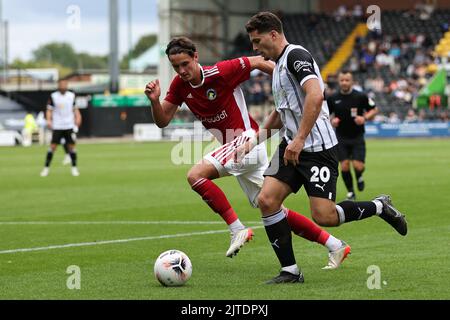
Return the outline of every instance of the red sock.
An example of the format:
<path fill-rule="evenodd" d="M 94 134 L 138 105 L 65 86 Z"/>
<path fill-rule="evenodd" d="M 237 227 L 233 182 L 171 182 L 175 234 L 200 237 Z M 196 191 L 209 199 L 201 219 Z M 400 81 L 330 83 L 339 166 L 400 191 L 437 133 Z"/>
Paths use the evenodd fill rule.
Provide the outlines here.
<path fill-rule="evenodd" d="M 209 179 L 202 178 L 198 180 L 192 185 L 192 189 L 198 193 L 202 198 L 211 208 L 215 212 L 219 214 L 228 225 L 232 224 L 232 223 L 238 219 L 238 217 L 221 189 Z"/>
<path fill-rule="evenodd" d="M 312 221 L 306 217 L 300 214 L 289 209 L 286 209 L 287 213 L 287 219 L 292 231 L 296 234 L 308 240 L 319 243 L 324 246 L 329 237 L 329 233 L 323 230 Z"/>

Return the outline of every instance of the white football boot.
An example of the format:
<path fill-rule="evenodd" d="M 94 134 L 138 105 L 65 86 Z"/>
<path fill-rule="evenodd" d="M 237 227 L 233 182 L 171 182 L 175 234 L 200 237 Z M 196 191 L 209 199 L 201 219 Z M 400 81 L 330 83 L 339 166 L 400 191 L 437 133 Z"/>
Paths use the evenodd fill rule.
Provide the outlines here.
<path fill-rule="evenodd" d="M 41 177 L 47 177 L 49 173 L 49 169 L 48 167 L 44 167 L 40 174 Z"/>
<path fill-rule="evenodd" d="M 238 253 L 241 247 L 247 242 L 251 240 L 252 240 L 254 234 L 251 228 L 245 228 L 233 234 L 232 232 L 231 237 L 231 241 L 230 246 L 227 252 L 226 251 L 226 256 L 231 258 Z"/>
<path fill-rule="evenodd" d="M 323 267 L 322 269 L 326 270 L 333 269 L 337 269 L 348 255 L 349 254 L 351 253 L 351 247 L 343 241 L 341 239 L 341 247 L 338 249 L 334 251 L 330 251 L 329 254 L 329 260 L 327 266 Z"/>
<path fill-rule="evenodd" d="M 78 167 L 73 167 L 72 166 L 71 171 L 72 176 L 79 176 L 80 174 L 77 168 Z"/>

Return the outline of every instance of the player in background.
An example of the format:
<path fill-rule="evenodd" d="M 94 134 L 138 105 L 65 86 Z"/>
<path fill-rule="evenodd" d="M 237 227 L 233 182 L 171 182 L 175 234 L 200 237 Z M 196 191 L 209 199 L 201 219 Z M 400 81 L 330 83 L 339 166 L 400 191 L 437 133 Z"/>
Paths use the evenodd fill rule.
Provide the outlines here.
<path fill-rule="evenodd" d="M 75 149 L 75 138 L 73 134 L 73 129 L 76 125 L 78 128 L 81 124 L 81 114 L 75 104 L 75 94 L 68 90 L 68 84 L 66 80 L 60 80 L 58 83 L 58 90 L 52 93 L 48 101 L 46 115 L 48 128 L 53 130 L 51 144 L 46 157 L 45 166 L 41 172 L 40 176 L 45 177 L 49 175 L 49 168 L 55 152 L 63 137 L 68 146 L 72 164 L 71 170 L 72 176 L 79 176 L 79 172 L 77 168 L 77 153 Z"/>
<path fill-rule="evenodd" d="M 292 246 L 291 229 L 282 206 L 283 201 L 292 193 L 296 193 L 303 185 L 308 196 L 313 219 L 321 226 L 337 226 L 348 222 L 361 220 L 376 215 L 380 216 L 402 235 L 406 235 L 407 229 L 406 221 L 403 215 L 393 207 L 389 196 L 382 195 L 370 201 L 360 202 L 346 201 L 335 204 L 338 164 L 336 146 L 338 142 L 330 123 L 328 107 L 323 95 L 324 87 L 319 68 L 312 56 L 305 48 L 299 45 L 290 44 L 285 37 L 281 20 L 275 15 L 269 12 L 261 12 L 250 19 L 245 26 L 254 49 L 265 58 L 276 62 L 272 77 L 272 90 L 276 107 L 269 116 L 264 126 L 256 135 L 237 149 L 237 161 L 270 136 L 274 129 L 282 129 L 281 134 L 283 138 L 266 172 L 262 189 L 258 197 L 258 202 L 266 232 L 273 249 L 281 265 L 281 274 L 266 282 L 270 284 L 304 282 L 304 277 L 296 262 Z"/>
<path fill-rule="evenodd" d="M 266 147 L 263 143 L 257 147 L 243 159 L 242 164 L 236 164 L 233 157 L 237 147 L 254 136 L 259 129 L 258 125 L 248 113 L 244 97 L 239 84 L 249 79 L 251 70 L 256 69 L 271 74 L 274 66 L 272 62 L 266 61 L 261 57 L 247 57 L 219 62 L 213 66 L 201 66 L 198 62 L 198 53 L 194 43 L 189 38 L 182 37 L 172 39 L 166 49 L 167 56 L 178 75 L 173 79 L 165 99 L 160 103 L 161 90 L 158 79 L 147 84 L 145 92 L 152 105 L 151 109 L 154 121 L 161 128 L 166 127 L 172 119 L 180 106 L 184 102 L 205 127 L 215 136 L 222 146 L 207 155 L 188 172 L 187 179 L 193 190 L 198 193 L 214 212 L 218 213 L 227 224 L 231 232 L 231 244 L 225 256 L 230 257 L 236 254 L 243 245 L 252 238 L 253 231 L 242 224 L 224 193 L 212 180 L 231 175 L 235 176 L 253 207 L 258 207 L 257 199 L 264 179 L 263 174 L 268 164 Z M 319 243 L 327 247 L 329 251 L 329 261 L 326 268 L 335 269 L 341 264 L 349 247 L 343 246 L 343 242 L 320 228 L 309 219 L 284 207 L 283 213 L 286 217 L 293 232 L 311 241 Z"/>
<path fill-rule="evenodd" d="M 378 113 L 378 109 L 375 105 L 374 101 L 364 93 L 353 89 L 353 78 L 351 72 L 344 70 L 339 73 L 338 79 L 340 91 L 327 98 L 327 102 L 330 110 L 330 114 L 334 115 L 331 120 L 332 125 L 336 128 L 336 135 L 339 141 L 338 148 L 338 159 L 340 163 L 342 177 L 348 192 L 347 197 L 348 200 L 355 200 L 356 196 L 354 191 L 352 174 L 350 168 L 353 167 L 356 178 L 358 191 L 363 191 L 365 186 L 364 180 L 362 175 L 365 169 L 365 164 L 366 148 L 364 136 L 365 130 L 364 125 L 367 120 L 371 120 Z"/>

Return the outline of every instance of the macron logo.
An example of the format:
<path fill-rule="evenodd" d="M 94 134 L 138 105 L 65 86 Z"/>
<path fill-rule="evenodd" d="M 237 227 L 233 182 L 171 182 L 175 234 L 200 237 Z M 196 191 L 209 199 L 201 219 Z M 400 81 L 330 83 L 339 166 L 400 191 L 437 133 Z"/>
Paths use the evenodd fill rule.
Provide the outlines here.
<path fill-rule="evenodd" d="M 312 64 L 310 62 L 306 61 L 300 61 L 298 60 L 294 62 L 294 68 L 296 72 L 298 72 L 303 68 L 312 68 Z"/>

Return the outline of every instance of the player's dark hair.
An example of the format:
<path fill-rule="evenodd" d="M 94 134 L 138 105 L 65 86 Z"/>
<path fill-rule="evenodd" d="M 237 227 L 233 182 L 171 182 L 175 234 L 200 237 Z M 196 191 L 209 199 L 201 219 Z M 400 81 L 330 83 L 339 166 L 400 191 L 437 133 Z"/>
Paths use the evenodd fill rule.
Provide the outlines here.
<path fill-rule="evenodd" d="M 247 23 L 245 27 L 248 33 L 255 31 L 259 33 L 265 33 L 274 30 L 281 34 L 283 33 L 283 28 L 281 20 L 274 14 L 270 12 L 260 12 L 252 17 Z"/>
<path fill-rule="evenodd" d="M 176 37 L 171 40 L 167 46 L 166 50 L 165 52 L 167 56 L 183 53 L 185 53 L 192 57 L 194 57 L 195 52 L 197 52 L 197 50 L 195 44 L 189 38 L 185 37 Z"/>
<path fill-rule="evenodd" d="M 352 72 L 350 70 L 346 69 L 342 69 L 339 73 L 340 74 L 351 74 L 349 75 L 353 76 Z"/>

